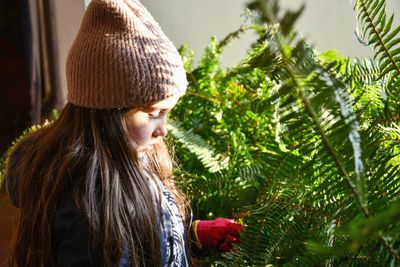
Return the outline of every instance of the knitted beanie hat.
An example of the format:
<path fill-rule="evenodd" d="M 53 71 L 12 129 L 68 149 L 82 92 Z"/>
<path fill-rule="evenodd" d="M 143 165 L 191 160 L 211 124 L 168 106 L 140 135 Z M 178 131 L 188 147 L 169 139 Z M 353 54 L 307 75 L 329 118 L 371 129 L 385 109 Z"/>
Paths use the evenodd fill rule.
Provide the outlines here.
<path fill-rule="evenodd" d="M 85 107 L 100 109 L 105 109 L 141 106 L 156 102 L 177 94 L 183 95 L 186 89 L 187 82 L 182 60 L 174 45 L 165 35 L 158 24 L 144 6 L 137 0 L 92 0 L 86 11 L 76 38 L 68 54 L 66 67 L 67 89 L 67 100 L 71 103 Z"/>

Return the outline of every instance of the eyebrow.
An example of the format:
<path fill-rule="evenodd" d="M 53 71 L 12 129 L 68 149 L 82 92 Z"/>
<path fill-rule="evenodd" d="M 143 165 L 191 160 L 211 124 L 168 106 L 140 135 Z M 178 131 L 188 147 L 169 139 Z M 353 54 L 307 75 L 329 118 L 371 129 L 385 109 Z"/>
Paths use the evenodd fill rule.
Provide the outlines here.
<path fill-rule="evenodd" d="M 144 107 L 140 109 L 143 111 L 148 112 L 149 112 L 157 110 L 163 111 L 166 112 L 164 111 L 169 111 L 172 109 L 168 108 L 164 108 L 152 107 Z"/>

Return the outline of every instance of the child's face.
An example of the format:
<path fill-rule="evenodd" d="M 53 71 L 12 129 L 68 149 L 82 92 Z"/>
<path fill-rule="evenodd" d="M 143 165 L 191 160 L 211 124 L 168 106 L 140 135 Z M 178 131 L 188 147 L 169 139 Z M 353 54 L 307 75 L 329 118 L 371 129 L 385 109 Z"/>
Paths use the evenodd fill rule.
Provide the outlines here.
<path fill-rule="evenodd" d="M 128 132 L 128 136 L 133 137 L 132 144 L 138 153 L 144 152 L 146 150 L 151 149 L 152 145 L 158 142 L 159 138 L 166 136 L 167 132 L 167 115 L 176 104 L 180 97 L 181 96 L 174 96 L 155 103 L 147 107 L 133 110 L 127 113 L 125 117 Z"/>

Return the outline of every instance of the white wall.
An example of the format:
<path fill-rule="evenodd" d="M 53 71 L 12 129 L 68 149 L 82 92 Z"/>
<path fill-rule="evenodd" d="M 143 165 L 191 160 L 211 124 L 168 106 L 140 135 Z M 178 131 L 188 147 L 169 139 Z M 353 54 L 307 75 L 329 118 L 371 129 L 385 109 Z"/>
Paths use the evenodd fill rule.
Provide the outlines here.
<path fill-rule="evenodd" d="M 249 0 L 158 0 L 141 0 L 159 22 L 166 33 L 178 46 L 186 42 L 198 54 L 208 43 L 211 35 L 215 35 L 219 38 L 223 38 L 228 33 L 236 29 L 244 22 L 244 18 L 240 16 Z M 354 32 L 356 28 L 356 17 L 351 0 L 280 0 L 283 7 L 292 8 L 300 7 L 301 3 L 306 3 L 306 9 L 298 21 L 297 28 L 303 35 L 317 50 L 336 49 L 342 51 L 344 55 L 361 57 L 371 55 L 369 48 L 361 46 L 358 42 Z M 254 34 L 247 34 L 244 40 L 233 44 L 223 55 L 223 61 L 227 66 L 237 63 L 243 56 L 250 43 L 254 38 Z M 400 21 L 400 0 L 387 0 L 387 10 L 391 12 L 396 11 L 395 21 L 398 25 Z"/>
<path fill-rule="evenodd" d="M 247 0 L 141 0 L 160 24 L 163 29 L 177 47 L 186 42 L 198 56 L 208 44 L 212 35 L 220 39 L 238 28 L 244 21 L 242 15 Z M 307 5 L 305 11 L 299 21 L 297 28 L 303 35 L 317 50 L 321 51 L 334 48 L 342 51 L 344 55 L 353 56 L 366 56 L 370 55 L 369 49 L 361 46 L 357 41 L 354 32 L 356 28 L 355 14 L 349 0 L 281 0 L 283 6 L 292 8 L 297 7 L 303 2 Z M 85 4 L 91 0 L 51 0 L 56 8 L 56 23 L 58 32 L 57 37 L 58 41 L 56 46 L 59 56 L 59 72 L 61 84 L 65 89 L 65 61 L 68 50 L 79 27 Z M 223 52 L 223 62 L 226 67 L 237 63 L 245 54 L 250 44 L 256 36 L 252 33 L 247 33 L 242 40 L 236 41 Z M 400 25 L 400 0 L 387 0 L 387 10 L 391 12 L 396 11 L 395 18 L 395 24 Z"/>
<path fill-rule="evenodd" d="M 166 1 L 142 0 L 142 2 L 148 9 L 160 24 L 167 36 L 171 38 L 177 47 L 184 43 L 188 44 L 190 49 L 194 50 L 197 57 L 209 43 L 211 36 L 215 36 L 219 39 L 221 39 L 231 32 L 237 30 L 244 21 L 244 17 L 240 15 L 244 12 L 246 0 L 170 0 Z M 234 43 L 226 49 L 223 55 L 223 62 L 227 65 L 231 65 L 237 63 L 245 54 L 246 50 L 255 38 L 255 34 L 251 32 L 245 34 L 244 38 Z"/>
<path fill-rule="evenodd" d="M 53 39 L 55 42 L 53 48 L 55 53 L 56 61 L 59 63 L 56 67 L 56 73 L 58 73 L 57 82 L 65 91 L 66 89 L 65 68 L 66 58 L 70 47 L 78 30 L 84 13 L 85 7 L 83 0 L 50 0 L 52 8 L 54 13 L 52 19 L 53 23 L 53 27 L 56 35 Z"/>
<path fill-rule="evenodd" d="M 353 9 L 355 0 L 308 0 L 304 1 L 280 0 L 284 6 L 292 8 L 298 7 L 303 1 L 306 5 L 306 8 L 298 23 L 297 28 L 303 35 L 317 50 L 322 51 L 329 49 L 336 49 L 343 52 L 344 55 L 361 57 L 366 56 L 371 56 L 372 52 L 370 48 L 362 46 L 358 41 L 355 34 L 357 24 L 355 12 Z M 395 16 L 394 23 L 399 25 L 400 21 L 400 1 L 396 0 L 386 0 L 388 15 L 394 11 L 398 13 Z"/>

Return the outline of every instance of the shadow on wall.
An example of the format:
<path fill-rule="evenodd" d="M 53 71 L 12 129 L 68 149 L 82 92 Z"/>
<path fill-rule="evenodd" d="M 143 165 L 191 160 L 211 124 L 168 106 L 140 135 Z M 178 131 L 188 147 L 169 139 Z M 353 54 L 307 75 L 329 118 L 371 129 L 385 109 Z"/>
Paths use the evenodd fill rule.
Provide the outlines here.
<path fill-rule="evenodd" d="M 2 155 L 8 147 L 13 139 L 21 133 L 30 123 L 30 111 L 31 107 L 30 103 L 29 74 L 29 56 L 28 54 L 29 48 L 25 45 L 28 44 L 29 28 L 28 10 L 26 1 L 18 0 L 12 1 L 0 1 L 0 99 L 2 99 L 0 107 L 0 155 Z"/>
<path fill-rule="evenodd" d="M 0 1 L 0 97 L 1 101 L 0 110 L 0 155 L 3 155 L 10 144 L 22 131 L 30 125 L 31 121 L 31 108 L 29 66 L 29 54 L 30 48 L 26 45 L 29 44 L 30 26 L 27 1 L 19 0 Z M 16 224 L 16 209 L 9 202 L 3 187 L 0 191 L 0 267 L 7 266 L 7 260 L 9 252 L 9 246 L 13 231 Z"/>

